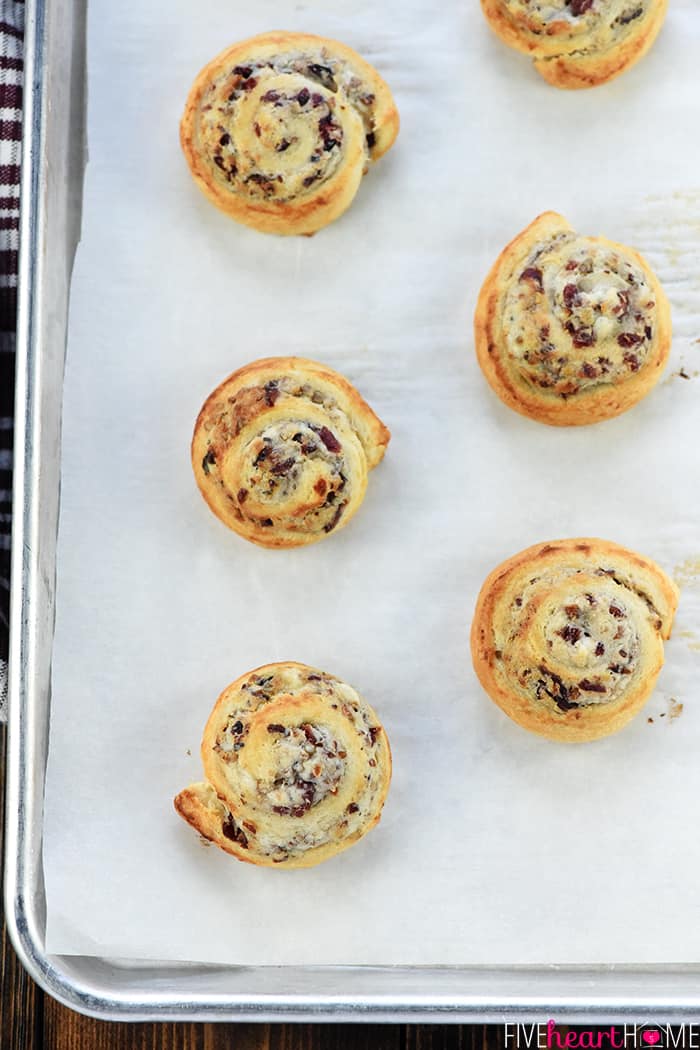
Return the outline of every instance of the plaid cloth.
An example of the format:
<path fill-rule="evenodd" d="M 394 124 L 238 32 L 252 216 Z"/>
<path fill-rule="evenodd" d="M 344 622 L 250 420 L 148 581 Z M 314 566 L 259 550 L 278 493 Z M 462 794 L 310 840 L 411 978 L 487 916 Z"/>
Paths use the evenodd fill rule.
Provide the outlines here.
<path fill-rule="evenodd" d="M 24 0 L 0 0 L 0 709 L 4 700 L 4 662 L 7 656 L 8 637 L 9 581 L 11 531 L 13 417 L 14 403 L 14 364 L 19 222 L 19 189 L 22 103 Z"/>

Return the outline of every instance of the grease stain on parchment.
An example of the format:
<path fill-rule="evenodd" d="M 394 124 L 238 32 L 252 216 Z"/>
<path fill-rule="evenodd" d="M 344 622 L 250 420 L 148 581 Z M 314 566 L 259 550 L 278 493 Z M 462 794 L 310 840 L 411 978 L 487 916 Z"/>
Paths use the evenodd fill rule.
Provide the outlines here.
<path fill-rule="evenodd" d="M 681 715 L 683 713 L 684 707 L 683 703 L 677 700 L 672 696 L 668 701 L 668 705 L 666 713 L 670 722 L 677 720 Z"/>
<path fill-rule="evenodd" d="M 686 559 L 674 568 L 673 574 L 672 578 L 679 588 L 700 585 L 700 556 L 693 556 Z"/>
<path fill-rule="evenodd" d="M 677 632 L 677 636 L 685 640 L 687 644 L 687 646 L 691 651 L 700 652 L 700 638 L 697 633 L 691 630 L 682 630 Z"/>

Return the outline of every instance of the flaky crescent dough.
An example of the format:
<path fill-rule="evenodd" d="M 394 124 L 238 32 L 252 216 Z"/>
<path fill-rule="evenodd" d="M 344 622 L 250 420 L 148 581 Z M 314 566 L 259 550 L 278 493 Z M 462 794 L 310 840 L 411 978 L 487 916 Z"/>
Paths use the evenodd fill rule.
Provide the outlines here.
<path fill-rule="evenodd" d="M 237 221 L 263 232 L 281 234 L 312 234 L 340 216 L 350 206 L 366 168 L 390 148 L 398 134 L 399 118 L 390 90 L 376 70 L 351 49 L 338 42 L 309 34 L 279 31 L 262 34 L 229 47 L 209 63 L 198 75 L 188 97 L 180 131 L 182 148 L 196 183 L 211 202 Z"/>
<path fill-rule="evenodd" d="M 553 541 L 532 546 L 499 565 L 487 578 L 478 597 L 471 632 L 472 660 L 480 682 L 493 701 L 518 724 L 531 731 L 555 740 L 573 742 L 594 740 L 621 729 L 642 707 L 652 692 L 663 661 L 663 640 L 669 638 L 678 599 L 677 587 L 652 560 L 605 540 L 585 538 Z"/>
<path fill-rule="evenodd" d="M 492 29 L 509 46 L 533 57 L 535 68 L 545 80 L 560 88 L 573 89 L 593 87 L 613 79 L 634 64 L 648 52 L 661 29 L 667 10 L 669 0 L 481 0 L 484 13 Z"/>
<path fill-rule="evenodd" d="M 323 671 L 294 662 L 268 664 L 241 676 L 220 695 L 205 728 L 201 750 L 206 781 L 190 785 L 174 799 L 175 808 L 186 821 L 223 850 L 248 863 L 289 869 L 313 866 L 350 847 L 378 823 L 391 779 L 391 755 L 387 736 L 372 708 L 348 685 Z"/>
<path fill-rule="evenodd" d="M 556 212 L 547 212 L 539 216 L 503 250 L 486 279 L 480 293 L 474 319 L 475 343 L 478 361 L 492 389 L 511 409 L 541 422 L 561 426 L 594 423 L 617 415 L 631 408 L 651 390 L 660 377 L 671 347 L 671 318 L 668 300 L 654 273 L 639 252 L 601 237 L 582 237 Z"/>
<path fill-rule="evenodd" d="M 192 465 L 197 483 L 209 507 L 227 526 L 254 543 L 267 548 L 290 548 L 314 542 L 345 526 L 363 502 L 369 472 L 381 461 L 391 434 L 351 384 L 335 370 L 305 358 L 283 357 L 258 360 L 236 371 L 212 392 L 198 415 L 192 442 Z"/>

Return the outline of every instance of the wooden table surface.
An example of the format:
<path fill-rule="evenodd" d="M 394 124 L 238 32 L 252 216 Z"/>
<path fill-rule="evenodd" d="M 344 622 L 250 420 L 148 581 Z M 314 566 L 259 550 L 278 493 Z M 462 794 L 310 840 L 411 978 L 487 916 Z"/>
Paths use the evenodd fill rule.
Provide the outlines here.
<path fill-rule="evenodd" d="M 174 1024 L 112 1023 L 86 1018 L 60 1005 L 35 985 L 22 968 L 8 939 L 3 919 L 0 952 L 0 1050 L 361 1050 L 503 1050 L 503 1028 L 496 1026 L 426 1025 L 210 1024 Z M 0 730 L 0 782 L 4 783 L 5 727 Z"/>

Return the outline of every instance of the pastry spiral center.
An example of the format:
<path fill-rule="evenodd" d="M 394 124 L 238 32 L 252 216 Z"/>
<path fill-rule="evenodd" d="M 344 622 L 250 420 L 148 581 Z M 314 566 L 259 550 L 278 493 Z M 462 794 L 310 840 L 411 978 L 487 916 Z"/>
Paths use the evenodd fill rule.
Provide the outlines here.
<path fill-rule="evenodd" d="M 608 703 L 622 695 L 638 663 L 640 648 L 639 636 L 630 610 L 622 597 L 599 591 L 595 593 L 573 591 L 569 588 L 567 593 L 543 604 L 534 614 L 533 633 L 539 652 L 545 654 L 537 665 L 526 670 L 521 679 L 537 701 L 551 700 L 563 711 L 578 707 Z"/>
<path fill-rule="evenodd" d="M 237 493 L 236 498 L 241 514 L 248 518 L 256 517 L 280 523 L 284 521 L 319 531 L 329 531 L 336 526 L 349 500 L 348 478 L 343 471 L 344 462 L 343 447 L 337 435 L 330 427 L 294 418 L 271 423 L 250 440 L 241 451 L 241 459 L 232 464 L 236 476 L 227 479 L 229 489 Z"/>
<path fill-rule="evenodd" d="M 271 723 L 267 728 L 272 740 L 273 762 L 276 774 L 271 784 L 259 784 L 259 791 L 266 805 L 279 815 L 303 816 L 309 809 L 330 795 L 336 794 L 346 768 L 346 754 L 327 728 L 306 723 L 299 726 L 287 727 Z"/>
<path fill-rule="evenodd" d="M 595 244 L 574 234 L 563 234 L 544 245 L 537 245 L 515 276 L 504 303 L 504 325 L 508 355 L 512 365 L 529 384 L 566 396 L 603 384 L 620 382 L 639 371 L 649 357 L 656 326 L 656 302 L 648 282 L 640 267 L 618 250 Z"/>
<path fill-rule="evenodd" d="M 199 139 L 204 150 L 208 153 L 214 178 L 230 189 L 253 200 L 289 201 L 313 193 L 340 169 L 348 135 L 355 135 L 364 145 L 367 159 L 371 148 L 375 96 L 345 64 L 322 55 L 283 55 L 238 65 L 220 76 L 203 96 L 200 112 Z"/>

